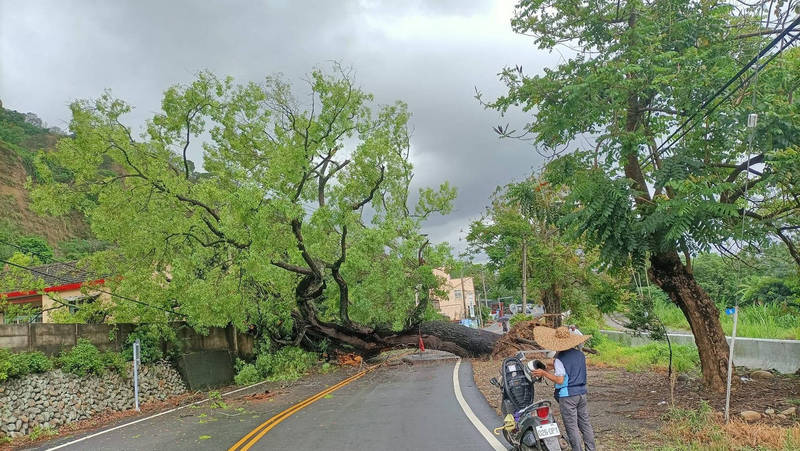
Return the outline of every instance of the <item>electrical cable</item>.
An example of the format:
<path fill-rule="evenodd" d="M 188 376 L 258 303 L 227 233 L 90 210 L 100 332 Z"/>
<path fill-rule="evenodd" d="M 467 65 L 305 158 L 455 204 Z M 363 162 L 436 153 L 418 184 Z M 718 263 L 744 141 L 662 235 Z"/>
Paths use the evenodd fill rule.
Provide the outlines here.
<path fill-rule="evenodd" d="M 186 318 L 189 318 L 189 315 L 171 310 L 166 308 L 155 306 L 139 300 L 100 289 L 93 288 L 94 291 L 144 306 L 153 309 L 162 311 Z M 0 259 L 0 262 L 29 272 L 53 278 L 65 282 L 70 282 L 68 279 L 40 271 L 33 268 L 17 264 L 4 259 Z"/>
<path fill-rule="evenodd" d="M 755 56 L 741 69 L 710 97 L 703 101 L 701 105 L 674 131 L 667 137 L 657 149 L 640 164 L 643 168 L 662 155 L 693 129 L 700 122 L 696 122 L 689 128 L 685 130 L 683 129 L 696 118 L 699 113 L 706 108 L 749 69 L 759 61 L 761 57 L 765 55 L 788 35 L 792 38 L 774 53 L 762 64 L 756 67 L 755 73 L 757 73 L 773 60 L 778 55 L 795 41 L 800 35 L 789 35 L 794 29 L 800 25 L 800 14 L 796 19 Z M 740 82 L 736 88 L 730 92 L 719 102 L 715 105 L 700 118 L 701 121 L 707 117 L 736 92 L 740 88 L 753 78 L 754 74 L 751 74 Z M 674 140 L 673 138 L 680 133 Z"/>

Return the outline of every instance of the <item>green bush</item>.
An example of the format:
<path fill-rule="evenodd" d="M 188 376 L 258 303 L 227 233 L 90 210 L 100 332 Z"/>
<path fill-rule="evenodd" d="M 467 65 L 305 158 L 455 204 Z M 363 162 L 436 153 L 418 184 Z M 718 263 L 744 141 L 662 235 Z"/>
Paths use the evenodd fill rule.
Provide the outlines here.
<path fill-rule="evenodd" d="M 234 380 L 237 385 L 248 385 L 253 384 L 258 382 L 262 379 L 259 373 L 254 364 L 245 364 L 241 366 L 241 367 L 236 375 L 235 374 Z"/>
<path fill-rule="evenodd" d="M 127 365 L 127 361 L 123 355 L 123 354 L 115 352 L 106 352 L 101 354 L 101 359 L 105 368 L 113 371 L 124 377 L 128 375 L 126 369 Z"/>
<path fill-rule="evenodd" d="M 5 381 L 9 377 L 9 373 L 12 365 L 10 357 L 11 353 L 4 349 L 0 349 L 0 382 Z"/>
<path fill-rule="evenodd" d="M 259 355 L 256 360 L 254 366 L 261 378 L 272 380 L 293 380 L 302 376 L 317 360 L 317 355 L 313 353 L 305 351 L 301 348 L 289 346 L 282 348 L 276 352 L 263 354 Z"/>
<path fill-rule="evenodd" d="M 161 346 L 161 340 L 160 335 L 157 330 L 152 329 L 146 326 L 140 326 L 132 333 L 127 337 L 126 341 L 127 345 L 123 352 L 126 360 L 133 361 L 133 344 L 137 338 L 140 340 L 140 360 L 143 364 L 157 361 L 164 358 Z"/>
<path fill-rule="evenodd" d="M 60 365 L 62 370 L 79 376 L 94 375 L 103 375 L 109 369 L 117 372 L 122 375 L 126 375 L 126 360 L 121 354 L 113 352 L 101 352 L 89 341 L 82 338 L 78 340 L 78 344 L 68 351 L 63 351 L 58 359 Z"/>
<path fill-rule="evenodd" d="M 26 374 L 47 372 L 46 371 L 52 370 L 53 364 L 51 360 L 41 352 L 37 351 L 33 352 L 29 352 L 16 354 L 12 354 L 12 371 L 15 367 L 17 372 L 16 377 L 18 377 Z"/>
<path fill-rule="evenodd" d="M 92 344 L 88 340 L 80 338 L 73 348 L 68 351 L 62 351 L 58 360 L 63 371 L 82 376 L 93 374 L 102 375 L 105 370 L 105 365 L 102 357 L 102 353 Z"/>
<path fill-rule="evenodd" d="M 4 349 L 0 349 L 0 381 L 16 377 L 21 377 L 28 374 L 45 372 L 52 369 L 53 365 L 51 360 L 41 352 L 30 352 L 13 354 Z"/>

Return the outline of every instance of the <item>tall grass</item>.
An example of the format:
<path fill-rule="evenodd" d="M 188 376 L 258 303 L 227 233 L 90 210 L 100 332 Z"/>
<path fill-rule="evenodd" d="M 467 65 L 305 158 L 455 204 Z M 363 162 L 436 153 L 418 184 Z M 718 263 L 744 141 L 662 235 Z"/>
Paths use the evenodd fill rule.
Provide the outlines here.
<path fill-rule="evenodd" d="M 669 362 L 669 352 L 668 345 L 663 342 L 652 342 L 642 346 L 625 346 L 603 336 L 593 337 L 592 346 L 597 350 L 599 354 L 590 355 L 588 360 L 592 363 L 607 366 L 624 368 L 629 371 L 636 372 L 655 370 L 667 370 Z M 679 372 L 688 372 L 699 369 L 699 359 L 696 347 L 687 345 L 673 345 L 673 369 Z"/>
<path fill-rule="evenodd" d="M 800 339 L 800 313 L 782 305 L 752 305 L 740 308 L 737 336 L 756 338 L 789 339 Z M 680 309 L 673 304 L 658 300 L 654 304 L 654 312 L 668 328 L 689 330 L 689 325 Z M 724 332 L 728 335 L 732 334 L 733 324 L 733 315 L 726 315 L 723 310 L 720 314 L 720 319 Z"/>

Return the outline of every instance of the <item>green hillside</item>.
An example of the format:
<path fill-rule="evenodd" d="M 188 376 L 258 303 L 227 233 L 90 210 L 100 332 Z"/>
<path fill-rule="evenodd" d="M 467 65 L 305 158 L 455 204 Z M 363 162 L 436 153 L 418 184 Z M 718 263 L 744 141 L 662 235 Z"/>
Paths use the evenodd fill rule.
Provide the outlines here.
<path fill-rule="evenodd" d="M 35 183 L 38 178 L 35 161 L 38 155 L 42 156 L 57 178 L 67 181 L 73 176 L 66 170 L 47 160 L 47 153 L 54 151 L 58 139 L 62 137 L 62 132 L 45 128 L 41 120 L 32 113 L 22 113 L 0 107 L 0 238 L 15 240 L 33 236 L 44 238 L 51 247 L 68 249 L 86 245 L 90 240 L 91 235 L 85 219 L 77 212 L 67 217 L 59 218 L 39 216 L 30 209 L 30 197 L 25 185 L 29 178 Z M 4 254 L 10 251 L 6 249 L 0 253 Z M 61 256 L 70 253 L 62 251 Z"/>

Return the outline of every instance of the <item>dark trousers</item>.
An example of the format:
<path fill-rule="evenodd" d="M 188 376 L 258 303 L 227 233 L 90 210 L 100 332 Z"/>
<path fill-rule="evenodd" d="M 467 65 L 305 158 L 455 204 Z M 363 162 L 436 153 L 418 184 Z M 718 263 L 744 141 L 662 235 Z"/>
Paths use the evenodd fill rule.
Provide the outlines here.
<path fill-rule="evenodd" d="M 579 451 L 583 450 L 582 442 L 584 444 L 587 451 L 596 451 L 595 445 L 594 434 L 589 418 L 586 394 L 582 394 L 558 399 L 562 418 L 567 435 L 569 441 L 573 451 Z"/>

